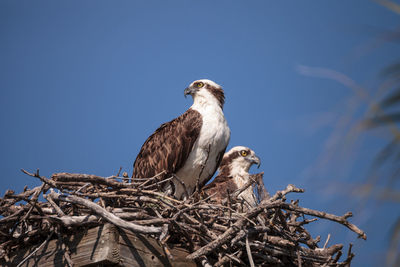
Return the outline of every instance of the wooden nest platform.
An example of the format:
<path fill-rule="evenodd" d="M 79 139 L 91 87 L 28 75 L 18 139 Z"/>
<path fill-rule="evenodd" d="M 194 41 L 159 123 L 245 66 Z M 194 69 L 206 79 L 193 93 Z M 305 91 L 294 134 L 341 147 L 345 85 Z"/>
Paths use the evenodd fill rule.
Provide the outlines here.
<path fill-rule="evenodd" d="M 350 212 L 340 216 L 301 207 L 298 201 L 287 201 L 286 196 L 291 193 L 301 193 L 305 191 L 291 185 L 271 196 L 263 196 L 256 207 L 249 208 L 237 197 L 239 192 L 232 192 L 223 204 L 214 202 L 211 196 L 196 193 L 184 201 L 166 195 L 160 190 L 164 181 L 160 181 L 157 176 L 147 179 L 135 179 L 130 183 L 126 175 L 106 177 L 82 174 L 56 173 L 49 179 L 37 173 L 23 172 L 40 180 L 43 184 L 32 189 L 25 188 L 19 195 L 9 189 L 0 201 L 0 265 L 5 266 L 202 266 L 349 266 L 353 256 L 350 243 L 344 254 L 342 244 L 327 246 L 328 240 L 321 247 L 319 237 L 313 238 L 304 226 L 310 223 L 317 223 L 319 218 L 333 221 L 341 224 L 357 234 L 361 238 L 366 239 L 366 234 L 347 220 L 352 216 Z M 254 175 L 254 181 L 261 181 L 263 173 Z M 254 186 L 250 183 L 244 187 Z"/>

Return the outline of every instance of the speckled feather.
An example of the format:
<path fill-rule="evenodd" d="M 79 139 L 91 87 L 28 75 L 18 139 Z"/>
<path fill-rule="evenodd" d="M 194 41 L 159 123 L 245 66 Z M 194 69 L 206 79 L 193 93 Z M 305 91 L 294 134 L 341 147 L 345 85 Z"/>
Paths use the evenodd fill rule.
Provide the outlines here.
<path fill-rule="evenodd" d="M 175 173 L 182 167 L 189 155 L 199 135 L 202 124 L 202 119 L 200 113 L 197 111 L 189 108 L 185 113 L 171 121 L 163 124 L 145 141 L 134 163 L 134 169 L 132 177 L 139 178 L 147 178 L 152 177 L 164 171 L 167 172 L 161 178 L 169 176 L 173 173 Z"/>
<path fill-rule="evenodd" d="M 239 146 L 233 148 L 228 152 L 224 156 L 219 167 L 219 172 L 215 179 L 211 183 L 207 185 L 203 188 L 203 192 L 209 196 L 213 195 L 213 198 L 216 202 L 221 203 L 223 199 L 227 198 L 229 193 L 231 193 L 240 188 L 245 183 L 248 181 L 249 177 L 248 168 L 254 163 L 248 163 L 244 165 L 240 165 L 240 160 L 244 158 L 240 153 L 243 152 L 250 156 L 255 155 L 254 151 L 248 148 Z M 251 187 L 244 192 L 240 195 L 246 199 L 252 199 L 252 191 Z M 254 202 L 250 200 L 250 201 L 253 206 Z"/>
<path fill-rule="evenodd" d="M 193 105 L 181 116 L 170 122 L 164 124 L 158 129 L 147 139 L 135 161 L 134 166 L 133 178 L 149 178 L 160 173 L 165 172 L 160 178 L 162 179 L 170 177 L 173 172 L 179 180 L 184 182 L 184 187 L 177 179 L 173 179 L 168 184 L 164 185 L 162 190 L 169 194 L 173 194 L 176 198 L 181 199 L 194 192 L 198 184 L 200 188 L 208 182 L 214 174 L 218 167 L 229 141 L 230 135 L 230 131 L 223 113 L 224 93 L 221 86 L 210 80 L 203 79 L 195 81 L 185 90 L 185 95 L 190 94 L 193 98 Z"/>

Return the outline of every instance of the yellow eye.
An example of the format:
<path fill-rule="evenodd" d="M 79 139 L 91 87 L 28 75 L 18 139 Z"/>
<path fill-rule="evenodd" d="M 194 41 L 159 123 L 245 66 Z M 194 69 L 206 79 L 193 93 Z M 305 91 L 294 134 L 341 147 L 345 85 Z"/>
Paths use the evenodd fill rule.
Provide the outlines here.
<path fill-rule="evenodd" d="M 239 153 L 241 153 L 241 156 L 246 157 L 248 155 L 247 151 L 243 150 Z"/>
<path fill-rule="evenodd" d="M 204 83 L 203 82 L 199 82 L 194 85 L 199 88 L 200 88 L 204 86 Z"/>

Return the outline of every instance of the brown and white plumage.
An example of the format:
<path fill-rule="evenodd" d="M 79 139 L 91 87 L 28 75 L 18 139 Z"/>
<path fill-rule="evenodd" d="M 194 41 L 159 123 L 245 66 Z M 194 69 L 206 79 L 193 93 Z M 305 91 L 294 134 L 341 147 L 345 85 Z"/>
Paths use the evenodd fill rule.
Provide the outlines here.
<path fill-rule="evenodd" d="M 231 193 L 242 187 L 251 180 L 251 175 L 249 172 L 250 167 L 254 164 L 260 165 L 260 160 L 257 156 L 254 151 L 247 147 L 241 146 L 236 146 L 224 155 L 223 159 L 218 169 L 219 173 L 214 180 L 203 188 L 203 192 L 210 196 L 213 195 L 213 199 L 217 202 L 221 203 L 223 199 L 227 198 L 229 193 Z M 256 206 L 256 198 L 253 192 L 252 186 L 250 186 L 239 195 L 238 197 L 244 200 L 249 206 Z"/>
<path fill-rule="evenodd" d="M 212 81 L 208 80 L 199 80 L 192 83 L 185 90 L 185 96 L 190 94 L 193 98 L 193 105 L 183 114 L 177 118 L 169 122 L 162 124 L 144 143 L 134 163 L 133 178 L 148 178 L 164 172 L 161 179 L 169 177 L 174 174 L 185 183 L 186 188 L 189 194 L 193 193 L 197 184 L 202 187 L 209 181 L 216 171 L 228 144 L 230 136 L 230 130 L 228 126 L 223 113 L 224 97 L 224 93 L 221 87 Z M 179 181 L 173 179 L 173 185 L 167 186 L 163 189 L 169 193 L 173 193 L 177 198 L 182 198 L 186 195 L 184 188 Z"/>

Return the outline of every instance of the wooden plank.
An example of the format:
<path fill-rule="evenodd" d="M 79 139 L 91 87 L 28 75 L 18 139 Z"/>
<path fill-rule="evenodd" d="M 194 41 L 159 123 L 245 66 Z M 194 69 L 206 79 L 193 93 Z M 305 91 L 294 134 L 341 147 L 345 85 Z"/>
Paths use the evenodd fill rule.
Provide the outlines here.
<path fill-rule="evenodd" d="M 194 262 L 186 259 L 186 256 L 190 253 L 180 248 L 174 248 L 169 250 L 173 258 L 171 259 L 165 254 L 162 248 L 155 239 L 145 237 L 139 234 L 135 234 L 129 231 L 120 230 L 120 236 L 119 240 L 121 257 L 125 266 L 176 266 L 194 267 L 198 265 Z"/>
<path fill-rule="evenodd" d="M 168 266 L 187 267 L 198 266 L 193 262 L 185 259 L 189 253 L 181 248 L 173 248 L 170 251 L 173 256 L 172 260 L 167 257 L 162 248 L 156 240 L 124 230 L 120 229 L 110 224 L 107 224 L 76 233 L 63 240 L 68 248 L 74 267 L 100 266 Z M 68 266 L 64 256 L 65 250 L 57 239 L 51 240 L 21 266 L 27 267 L 40 266 L 46 267 L 61 266 Z M 8 263 L 0 261 L 0 266 L 17 266 L 28 255 L 35 250 L 38 245 L 20 250 L 13 255 Z"/>

